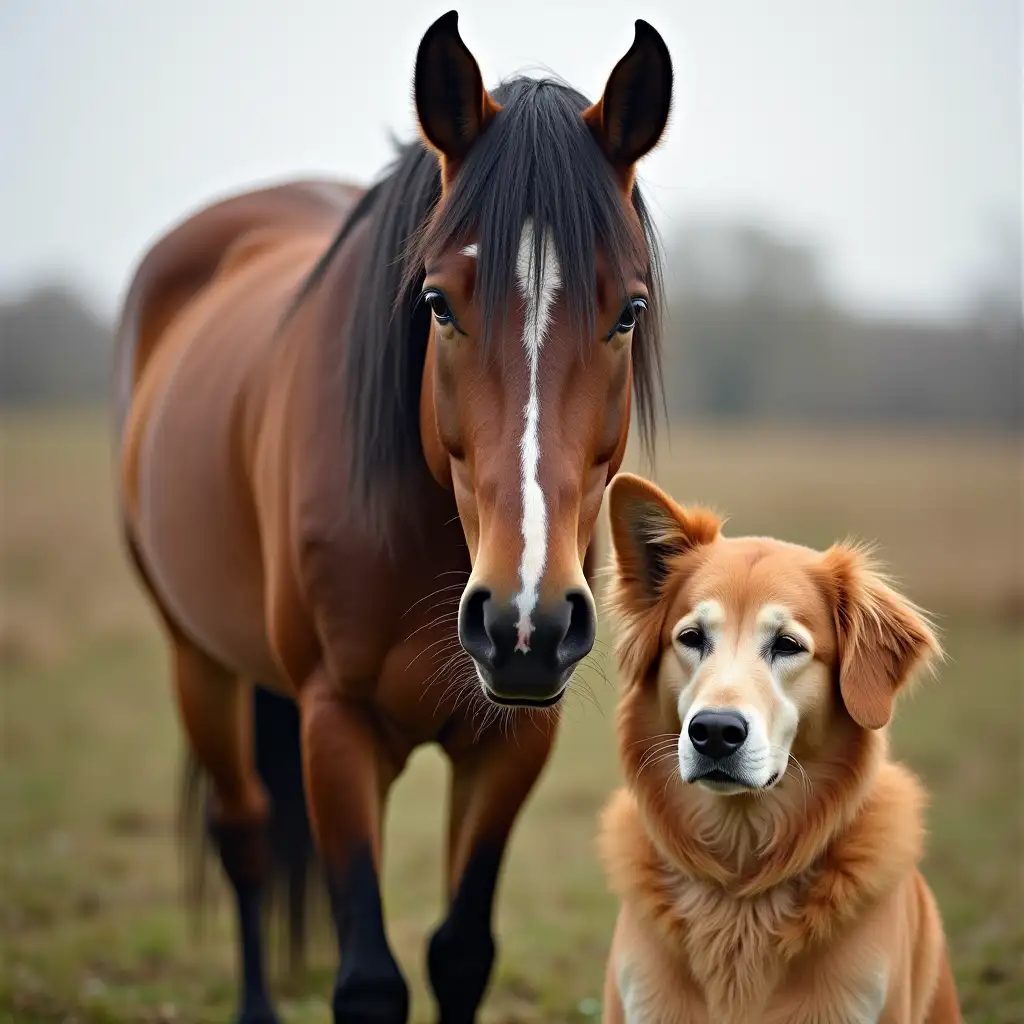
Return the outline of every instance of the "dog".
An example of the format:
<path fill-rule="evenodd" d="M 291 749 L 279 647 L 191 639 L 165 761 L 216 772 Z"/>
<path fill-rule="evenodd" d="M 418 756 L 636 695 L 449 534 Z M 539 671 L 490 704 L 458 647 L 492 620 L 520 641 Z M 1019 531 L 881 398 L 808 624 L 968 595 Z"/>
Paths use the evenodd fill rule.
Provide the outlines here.
<path fill-rule="evenodd" d="M 886 731 L 896 696 L 916 672 L 942 655 L 925 615 L 892 588 L 864 550 L 845 543 L 821 552 L 770 538 L 725 538 L 719 518 L 708 510 L 681 507 L 649 481 L 627 474 L 616 477 L 609 493 L 613 562 L 608 602 L 618 630 L 617 655 L 624 688 L 617 712 L 618 747 L 627 785 L 613 795 L 603 814 L 598 845 L 620 908 L 606 968 L 604 1024 L 949 1024 L 962 1021 L 938 908 L 918 868 L 923 848 L 923 788 L 910 772 L 888 758 Z"/>

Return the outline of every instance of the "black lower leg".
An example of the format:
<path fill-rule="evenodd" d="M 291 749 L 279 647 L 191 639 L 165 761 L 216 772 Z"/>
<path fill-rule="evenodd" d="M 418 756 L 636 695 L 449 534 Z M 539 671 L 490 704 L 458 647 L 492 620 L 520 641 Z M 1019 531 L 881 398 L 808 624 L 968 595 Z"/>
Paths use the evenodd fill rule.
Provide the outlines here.
<path fill-rule="evenodd" d="M 460 879 L 446 918 L 432 936 L 428 950 L 428 972 L 442 1024 L 472 1024 L 488 983 L 496 952 L 491 926 L 494 897 L 503 851 L 496 846 L 481 846 L 472 854 Z"/>
<path fill-rule="evenodd" d="M 329 882 L 332 910 L 336 927 L 341 964 L 336 978 L 332 1004 L 335 1024 L 404 1024 L 408 1016 L 409 1000 L 407 984 L 389 948 L 385 932 L 377 872 L 369 849 L 362 849 L 354 856 L 343 877 L 334 876 Z"/>
<path fill-rule="evenodd" d="M 239 1024 L 276 1024 L 277 1019 L 272 1009 L 266 987 L 263 958 L 261 907 L 262 889 L 268 866 L 268 852 L 266 828 L 262 822 L 242 825 L 210 822 L 210 832 L 219 849 L 222 865 L 235 894 L 241 952 L 242 986 L 238 1019 Z"/>

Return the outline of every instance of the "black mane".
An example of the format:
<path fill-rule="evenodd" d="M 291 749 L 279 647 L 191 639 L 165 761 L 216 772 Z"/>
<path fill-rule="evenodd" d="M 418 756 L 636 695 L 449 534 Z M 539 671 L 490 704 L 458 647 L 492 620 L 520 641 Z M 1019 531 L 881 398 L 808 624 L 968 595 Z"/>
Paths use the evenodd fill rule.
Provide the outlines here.
<path fill-rule="evenodd" d="M 615 267 L 648 267 L 649 309 L 635 330 L 632 347 L 635 406 L 644 444 L 653 447 L 657 396 L 662 393 L 660 347 L 661 276 L 657 241 L 641 193 L 635 187 L 631 198 L 643 232 L 639 239 L 622 207 L 619 186 L 612 169 L 580 115 L 590 103 L 579 93 L 558 81 L 515 78 L 490 94 L 503 108 L 470 151 L 436 220 L 430 219 L 442 192 L 436 156 L 419 142 L 403 146 L 382 179 L 361 200 L 300 291 L 300 300 L 319 283 L 336 252 L 357 224 L 370 218 L 365 265 L 359 286 L 345 372 L 349 414 L 354 443 L 352 483 L 359 499 L 367 503 L 375 519 L 390 505 L 391 484 L 403 482 L 423 468 L 419 423 L 419 400 L 430 312 L 417 302 L 424 278 L 423 254 L 474 239 L 479 243 L 476 301 L 482 304 L 482 322 L 488 325 L 502 318 L 516 287 L 516 261 L 524 221 L 533 219 L 538 289 L 544 229 L 549 231 L 557 252 L 563 288 L 574 323 L 589 329 L 596 304 L 596 252 L 603 249 Z"/>

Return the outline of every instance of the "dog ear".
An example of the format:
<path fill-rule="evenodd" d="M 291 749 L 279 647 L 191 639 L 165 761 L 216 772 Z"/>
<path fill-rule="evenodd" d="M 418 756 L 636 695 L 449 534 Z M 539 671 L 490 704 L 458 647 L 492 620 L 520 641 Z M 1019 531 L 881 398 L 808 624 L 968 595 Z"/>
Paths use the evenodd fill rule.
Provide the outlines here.
<path fill-rule="evenodd" d="M 939 643 L 921 611 L 890 587 L 865 553 L 850 545 L 837 545 L 823 555 L 824 583 L 832 609 L 838 645 L 840 691 L 844 706 L 857 724 L 868 729 L 880 729 L 890 721 L 896 693 L 917 670 L 942 654 Z"/>
<path fill-rule="evenodd" d="M 721 521 L 708 510 L 683 508 L 651 482 L 632 474 L 620 474 L 613 479 L 609 491 L 609 514 L 616 572 L 619 584 L 629 588 L 636 599 L 651 602 L 658 600 L 670 575 L 673 559 L 714 540 L 720 531 Z"/>
<path fill-rule="evenodd" d="M 418 121 L 425 140 L 440 155 L 443 181 L 449 185 L 466 156 L 500 109 L 484 88 L 478 64 L 458 33 L 458 13 L 450 10 L 428 28 L 419 45 L 414 74 L 414 97 Z"/>
<path fill-rule="evenodd" d="M 711 543 L 720 533 L 721 521 L 712 513 L 703 509 L 687 509 L 680 506 L 652 483 L 632 474 L 621 474 L 613 478 L 609 491 L 609 516 L 613 555 L 613 572 L 608 601 L 620 624 L 619 661 L 628 680 L 642 677 L 659 654 L 661 629 L 664 612 L 660 602 L 679 558 L 703 545 Z"/>
<path fill-rule="evenodd" d="M 613 68 L 600 100 L 585 110 L 582 115 L 628 192 L 632 188 L 635 164 L 657 145 L 666 127 L 671 105 L 673 74 L 670 54 L 660 34 L 646 21 L 639 19 L 635 23 L 635 36 L 632 46 Z"/>

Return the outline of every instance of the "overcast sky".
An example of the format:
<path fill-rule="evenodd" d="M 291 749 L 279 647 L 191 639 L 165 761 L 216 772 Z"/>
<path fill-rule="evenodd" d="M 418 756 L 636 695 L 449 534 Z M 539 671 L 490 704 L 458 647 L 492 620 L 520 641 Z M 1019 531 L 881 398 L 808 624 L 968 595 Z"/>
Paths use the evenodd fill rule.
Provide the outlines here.
<path fill-rule="evenodd" d="M 632 38 L 634 17 L 645 17 L 663 33 L 678 71 L 675 116 L 665 143 L 641 168 L 664 235 L 673 237 L 688 216 L 752 216 L 817 240 L 833 258 L 833 281 L 846 301 L 892 310 L 940 312 L 958 307 L 991 262 L 995 227 L 1020 226 L 1021 28 L 1015 0 L 642 0 L 636 4 L 586 0 L 584 16 L 565 0 L 472 0 L 459 5 L 461 33 L 479 61 L 487 84 L 526 68 L 548 67 L 594 98 Z M 388 131 L 412 132 L 410 81 L 418 37 L 447 4 L 405 0 L 0 0 L 0 294 L 19 290 L 42 276 L 69 275 L 109 312 L 143 248 L 167 225 L 210 196 L 258 181 L 314 173 L 367 181 L 389 159 Z"/>

